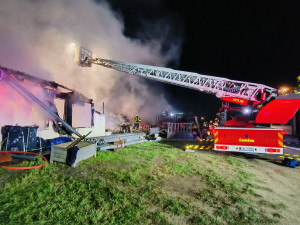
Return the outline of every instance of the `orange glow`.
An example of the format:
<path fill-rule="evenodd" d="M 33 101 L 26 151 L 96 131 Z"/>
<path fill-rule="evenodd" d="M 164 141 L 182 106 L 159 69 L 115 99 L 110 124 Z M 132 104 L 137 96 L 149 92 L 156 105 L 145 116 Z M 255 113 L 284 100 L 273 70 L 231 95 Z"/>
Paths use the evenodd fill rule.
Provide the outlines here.
<path fill-rule="evenodd" d="M 281 86 L 279 90 L 280 94 L 285 95 L 290 93 L 291 91 L 291 87 L 286 86 L 282 86 L 282 88 Z"/>
<path fill-rule="evenodd" d="M 42 114 L 45 113 L 30 100 L 23 95 L 14 88 L 5 80 L 1 80 L 0 85 L 0 100 L 1 104 L 0 123 L 0 127 L 6 125 L 15 125 L 17 124 L 23 126 L 32 125 L 38 123 L 44 124 L 46 116 Z M 43 101 L 44 95 L 43 90 L 39 87 L 32 85 L 28 86 L 23 84 L 26 88 L 38 98 Z M 35 117 L 39 112 L 39 118 L 33 118 L 33 113 L 35 113 Z M 43 121 L 36 121 L 36 119 L 41 120 Z"/>

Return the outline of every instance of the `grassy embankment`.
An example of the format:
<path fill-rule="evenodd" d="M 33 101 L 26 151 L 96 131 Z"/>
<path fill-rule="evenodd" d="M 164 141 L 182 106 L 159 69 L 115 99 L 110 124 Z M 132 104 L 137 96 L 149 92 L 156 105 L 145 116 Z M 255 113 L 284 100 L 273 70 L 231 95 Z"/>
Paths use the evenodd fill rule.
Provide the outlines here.
<path fill-rule="evenodd" d="M 280 217 L 278 211 L 286 206 L 282 204 L 273 204 L 259 195 L 254 191 L 260 188 L 255 181 L 255 176 L 247 172 L 247 160 L 241 157 L 221 155 L 213 152 L 187 153 L 182 151 L 183 142 L 163 142 L 140 144 L 128 147 L 118 152 L 98 152 L 96 158 L 91 158 L 83 162 L 76 168 L 72 168 L 60 163 L 49 164 L 42 169 L 27 171 L 9 171 L 0 169 L 0 224 L 238 224 L 271 223 L 276 222 Z M 273 213 L 264 215 L 264 208 Z"/>

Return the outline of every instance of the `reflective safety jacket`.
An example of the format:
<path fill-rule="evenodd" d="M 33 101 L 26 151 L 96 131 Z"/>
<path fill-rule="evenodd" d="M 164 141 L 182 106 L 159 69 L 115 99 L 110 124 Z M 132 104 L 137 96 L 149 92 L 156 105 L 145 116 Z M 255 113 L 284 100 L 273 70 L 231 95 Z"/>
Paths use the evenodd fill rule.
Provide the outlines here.
<path fill-rule="evenodd" d="M 141 121 L 140 117 L 138 115 L 134 117 L 131 119 L 135 122 L 133 123 L 140 123 Z"/>

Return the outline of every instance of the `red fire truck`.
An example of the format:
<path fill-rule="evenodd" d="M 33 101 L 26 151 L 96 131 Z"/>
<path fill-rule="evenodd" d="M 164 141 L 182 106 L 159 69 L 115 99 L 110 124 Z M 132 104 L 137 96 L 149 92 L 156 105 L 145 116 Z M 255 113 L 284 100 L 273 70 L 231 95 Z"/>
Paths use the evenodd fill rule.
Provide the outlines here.
<path fill-rule="evenodd" d="M 100 58 L 93 54 L 90 50 L 77 46 L 75 53 L 75 62 L 79 65 L 85 67 L 90 67 L 94 64 L 98 65 L 145 78 L 193 89 L 204 92 L 214 94 L 219 98 L 223 100 L 223 104 L 219 113 L 220 125 L 225 127 L 218 127 L 214 129 L 215 141 L 215 150 L 242 152 L 249 152 L 264 153 L 281 154 L 283 149 L 283 130 L 277 129 L 271 129 L 267 127 L 261 127 L 262 125 L 277 124 L 286 124 L 294 115 L 300 107 L 300 94 L 284 95 L 279 95 L 277 89 L 261 84 L 232 80 L 226 78 L 211 76 L 159 67 L 109 60 Z M 230 107 L 233 103 L 242 107 Z M 236 113 L 241 114 L 236 117 Z"/>
<path fill-rule="evenodd" d="M 237 152 L 254 153 L 265 153 L 282 154 L 284 146 L 283 143 L 283 138 L 284 132 L 280 129 L 273 129 L 261 127 L 249 128 L 222 127 L 219 127 L 212 129 L 214 136 L 214 150 Z"/>

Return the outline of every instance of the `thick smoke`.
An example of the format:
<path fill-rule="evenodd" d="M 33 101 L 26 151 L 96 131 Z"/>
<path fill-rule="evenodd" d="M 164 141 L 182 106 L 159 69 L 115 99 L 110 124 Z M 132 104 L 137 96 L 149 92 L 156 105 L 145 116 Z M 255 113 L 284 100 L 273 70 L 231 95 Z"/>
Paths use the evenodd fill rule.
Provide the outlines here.
<path fill-rule="evenodd" d="M 107 3 L 103 2 L 98 4 L 91 0 L 84 1 L 80 0 L 2 0 L 0 10 L 0 65 L 22 71 L 41 78 L 52 80 L 77 90 L 95 101 L 96 108 L 101 111 L 100 107 L 104 101 L 106 113 L 121 113 L 131 117 L 139 112 L 144 119 L 153 122 L 156 115 L 169 106 L 160 90 L 154 91 L 142 78 L 136 77 L 95 65 L 91 68 L 83 68 L 76 65 L 73 61 L 72 41 L 92 50 L 98 57 L 128 62 L 163 66 L 164 64 L 174 60 L 177 54 L 171 49 L 167 51 L 173 55 L 161 54 L 161 43 L 157 41 L 141 41 L 125 37 L 123 33 L 124 27 L 121 17 L 114 12 Z M 170 44 L 176 50 L 178 46 Z"/>

